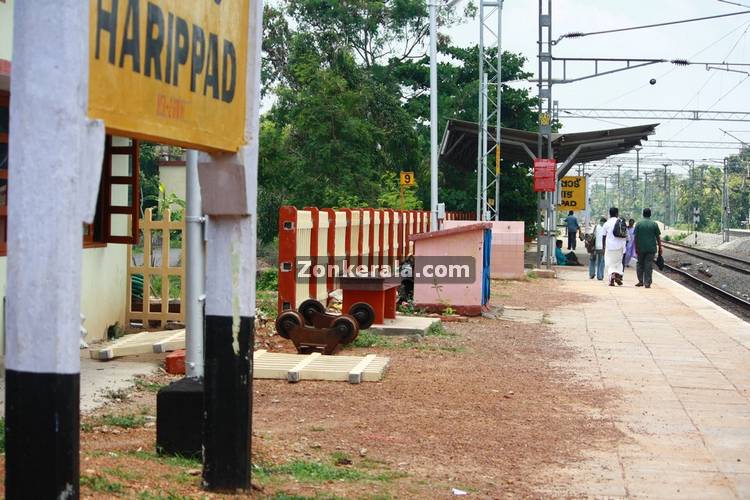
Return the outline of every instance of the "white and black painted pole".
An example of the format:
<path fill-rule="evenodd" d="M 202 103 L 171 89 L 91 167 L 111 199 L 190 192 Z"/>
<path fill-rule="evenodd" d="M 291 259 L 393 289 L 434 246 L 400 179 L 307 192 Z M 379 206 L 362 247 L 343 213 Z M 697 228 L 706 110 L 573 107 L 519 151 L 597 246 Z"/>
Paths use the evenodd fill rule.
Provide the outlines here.
<path fill-rule="evenodd" d="M 6 345 L 6 447 L 5 492 L 6 498 L 76 498 L 79 490 L 79 393 L 80 371 L 79 345 L 82 242 L 82 222 L 91 222 L 94 218 L 104 144 L 104 124 L 87 120 L 88 78 L 88 33 L 89 3 L 78 0 L 15 1 L 14 12 L 13 75 L 11 85 L 9 163 L 12 167 L 13 188 L 9 191 L 8 226 Z"/>
<path fill-rule="evenodd" d="M 250 446 L 252 403 L 252 356 L 254 341 L 257 211 L 257 174 L 259 129 L 262 22 L 262 1 L 256 1 L 250 8 L 245 146 L 236 154 L 200 154 L 199 173 L 204 213 L 208 214 L 206 266 L 205 343 L 204 384 L 204 453 L 203 484 L 210 491 L 229 491 L 244 490 L 250 488 Z"/>

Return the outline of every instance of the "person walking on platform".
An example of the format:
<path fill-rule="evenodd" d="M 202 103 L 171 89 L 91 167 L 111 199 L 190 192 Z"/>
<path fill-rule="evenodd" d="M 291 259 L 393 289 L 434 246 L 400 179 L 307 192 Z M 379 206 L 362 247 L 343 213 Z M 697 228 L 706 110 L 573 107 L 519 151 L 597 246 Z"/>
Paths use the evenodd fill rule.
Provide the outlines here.
<path fill-rule="evenodd" d="M 580 226 L 578 220 L 574 215 L 574 211 L 570 210 L 568 215 L 565 220 L 567 231 L 568 242 L 567 249 L 575 251 L 576 247 L 576 240 Z"/>
<path fill-rule="evenodd" d="M 625 268 L 630 267 L 630 264 L 635 254 L 634 230 L 635 220 L 631 218 L 628 222 L 628 241 L 626 245 L 626 249 L 625 254 L 623 258 L 623 264 Z"/>
<path fill-rule="evenodd" d="M 598 223 L 594 228 L 591 234 L 587 235 L 586 247 L 589 252 L 589 275 L 591 280 L 596 276 L 599 281 L 603 280 L 604 276 L 604 256 L 603 243 L 604 231 L 603 226 L 607 219 L 601 216 Z"/>
<path fill-rule="evenodd" d="M 610 218 L 604 225 L 604 236 L 603 243 L 605 267 L 606 267 L 610 286 L 622 286 L 623 282 L 623 257 L 627 242 L 627 226 L 624 219 L 619 218 L 619 210 L 616 206 L 609 209 Z"/>
<path fill-rule="evenodd" d="M 644 208 L 643 213 L 643 219 L 636 224 L 634 232 L 635 246 L 637 254 L 637 263 L 636 270 L 638 282 L 635 286 L 640 287 L 650 288 L 652 281 L 653 266 L 655 254 L 662 255 L 662 243 L 660 237 L 660 230 L 658 225 L 650 219 L 651 215 L 651 208 Z"/>

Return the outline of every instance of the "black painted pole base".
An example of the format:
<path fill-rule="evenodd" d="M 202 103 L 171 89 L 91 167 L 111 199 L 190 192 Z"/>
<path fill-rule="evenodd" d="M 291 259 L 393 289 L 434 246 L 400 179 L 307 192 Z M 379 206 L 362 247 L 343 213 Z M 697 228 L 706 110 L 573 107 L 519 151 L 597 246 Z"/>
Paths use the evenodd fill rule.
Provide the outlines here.
<path fill-rule="evenodd" d="M 254 318 L 241 317 L 236 342 L 233 336 L 232 316 L 205 316 L 204 410 L 204 454 L 203 485 L 206 490 L 220 492 L 234 492 L 250 489 L 250 447 L 252 400 L 252 348 L 254 344 Z"/>
<path fill-rule="evenodd" d="M 202 378 L 190 378 L 185 377 L 159 390 L 157 397 L 156 445 L 158 454 L 175 455 L 198 459 L 202 459 L 202 454 L 204 387 Z"/>
<path fill-rule="evenodd" d="M 79 498 L 79 440 L 80 418 L 79 414 L 80 374 L 61 374 L 37 373 L 6 370 L 5 416 L 6 436 L 5 494 L 8 499 L 60 499 Z"/>

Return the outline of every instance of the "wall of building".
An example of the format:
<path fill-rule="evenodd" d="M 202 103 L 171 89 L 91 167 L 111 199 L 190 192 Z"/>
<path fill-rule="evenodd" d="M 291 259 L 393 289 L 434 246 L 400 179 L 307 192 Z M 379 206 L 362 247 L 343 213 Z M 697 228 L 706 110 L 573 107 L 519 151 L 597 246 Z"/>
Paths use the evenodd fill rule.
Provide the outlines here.
<path fill-rule="evenodd" d="M 82 265 L 81 312 L 86 318 L 84 325 L 88 332 L 87 341 L 94 341 L 106 338 L 108 326 L 118 323 L 124 327 L 127 302 L 127 244 L 109 244 L 103 247 L 83 249 Z M 117 216 L 112 219 L 113 234 L 128 234 L 129 221 L 126 216 Z M 0 258 L 0 297 L 6 297 L 7 279 L 7 256 Z M 128 170 L 126 157 L 113 156 L 113 172 L 120 172 Z M 127 193 L 114 190 L 113 194 L 114 202 L 121 205 L 127 204 Z M 4 310 L 0 320 L 0 346 L 4 346 Z M 129 140 L 120 138 L 113 138 L 113 145 L 126 145 Z"/>
<path fill-rule="evenodd" d="M 186 200 L 186 167 L 183 165 L 159 165 L 159 181 L 165 186 L 166 194 L 171 194 L 173 193 L 183 200 Z"/>
<path fill-rule="evenodd" d="M 4 2 L 0 2 L 0 59 L 10 61 L 12 56 L 13 16 L 12 16 L 14 0 L 5 0 Z"/>

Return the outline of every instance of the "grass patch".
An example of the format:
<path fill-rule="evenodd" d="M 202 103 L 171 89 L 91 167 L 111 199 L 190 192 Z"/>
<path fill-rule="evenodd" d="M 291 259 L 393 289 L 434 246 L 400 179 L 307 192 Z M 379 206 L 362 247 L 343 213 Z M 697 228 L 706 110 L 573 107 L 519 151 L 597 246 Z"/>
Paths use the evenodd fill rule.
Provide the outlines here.
<path fill-rule="evenodd" d="M 352 460 L 349 455 L 343 452 L 338 451 L 331 454 L 332 461 L 336 465 L 352 465 Z"/>
<path fill-rule="evenodd" d="M 326 463 L 297 460 L 279 465 L 253 464 L 253 475 L 260 481 L 267 481 L 274 477 L 283 476 L 291 477 L 296 481 L 303 483 L 319 483 L 335 481 L 353 482 L 362 481 L 371 481 L 386 482 L 401 477 L 405 477 L 405 473 L 397 473 L 389 471 L 377 473 L 371 473 L 348 467 L 339 467 Z M 335 461 L 339 459 L 344 460 L 349 460 L 345 454 L 334 453 L 332 457 Z"/>
<path fill-rule="evenodd" d="M 166 384 L 156 383 L 158 382 L 153 382 L 141 377 L 135 377 L 134 380 L 134 385 L 138 390 L 156 393 L 162 388 L 166 386 Z"/>
<path fill-rule="evenodd" d="M 0 453 L 5 453 L 5 419 L 4 417 L 0 417 Z"/>
<path fill-rule="evenodd" d="M 466 347 L 447 345 L 436 345 L 416 340 L 406 340 L 397 347 L 424 352 L 438 352 L 461 353 L 466 352 Z"/>
<path fill-rule="evenodd" d="M 533 271 L 530 271 L 526 273 L 526 278 L 530 280 L 535 280 L 539 278 L 537 272 Z"/>
<path fill-rule="evenodd" d="M 285 493 L 283 492 L 279 492 L 268 498 L 272 500 L 337 500 L 343 497 L 327 496 L 323 497 L 319 496 L 311 497 Z"/>
<path fill-rule="evenodd" d="M 98 476 L 80 476 L 80 484 L 82 487 L 86 487 L 96 492 L 105 493 L 124 493 L 124 485 L 120 483 L 110 481 L 104 477 Z"/>
<path fill-rule="evenodd" d="M 138 494 L 137 498 L 140 500 L 190 500 L 192 497 L 180 495 L 173 492 L 153 492 L 145 491 Z"/>
<path fill-rule="evenodd" d="M 108 467 L 101 470 L 111 476 L 127 481 L 134 481 L 142 479 L 143 475 L 137 472 L 122 469 L 118 467 Z"/>
<path fill-rule="evenodd" d="M 362 330 L 358 335 L 354 342 L 350 345 L 354 347 L 367 348 L 375 347 L 388 348 L 395 347 L 392 341 L 384 336 L 376 334 L 368 330 Z"/>
<path fill-rule="evenodd" d="M 124 453 L 126 455 L 143 460 L 151 460 L 175 467 L 192 468 L 201 468 L 202 464 L 200 459 L 196 458 L 185 457 L 177 455 L 174 456 L 170 455 L 159 455 L 153 452 L 145 451 L 129 451 Z"/>
<path fill-rule="evenodd" d="M 426 331 L 425 336 L 444 337 L 453 337 L 458 336 L 454 333 L 450 332 L 445 329 L 444 325 L 440 322 L 436 322 L 431 325 Z"/>
<path fill-rule="evenodd" d="M 123 415 L 119 416 L 115 415 L 104 415 L 101 420 L 102 424 L 110 426 L 125 428 L 136 428 L 141 427 L 145 424 L 146 420 L 143 415 Z"/>

